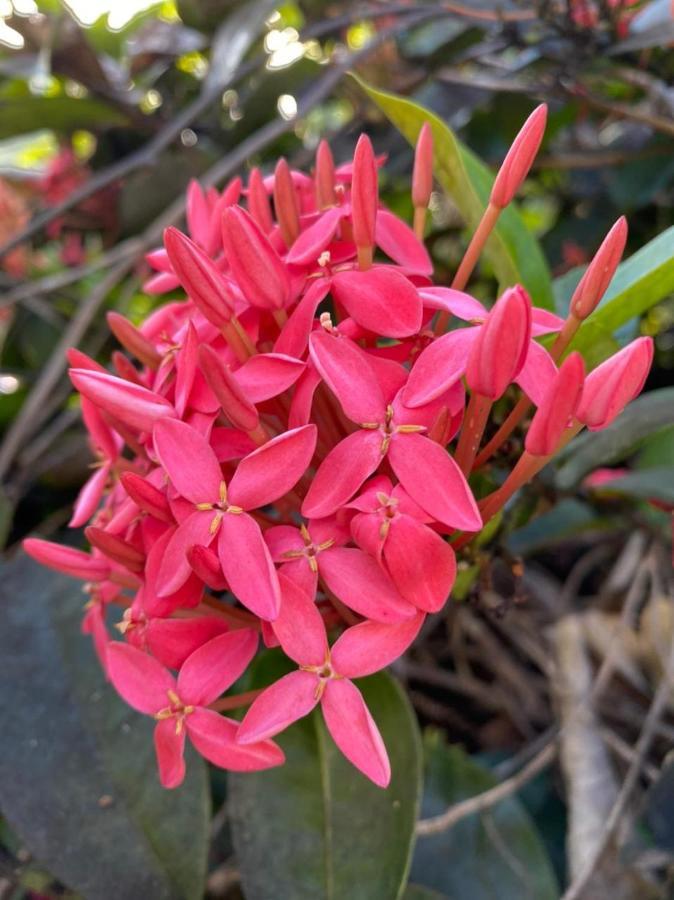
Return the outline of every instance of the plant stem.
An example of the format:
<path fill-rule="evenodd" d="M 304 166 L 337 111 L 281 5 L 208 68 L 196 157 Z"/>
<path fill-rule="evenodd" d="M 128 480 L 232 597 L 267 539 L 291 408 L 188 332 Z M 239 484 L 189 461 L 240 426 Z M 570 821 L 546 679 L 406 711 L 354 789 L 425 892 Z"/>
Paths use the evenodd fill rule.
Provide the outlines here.
<path fill-rule="evenodd" d="M 492 399 L 476 393 L 472 393 L 469 402 L 462 427 L 459 441 L 455 455 L 455 461 L 465 476 L 470 473 L 486 424 L 492 405 Z"/>
<path fill-rule="evenodd" d="M 250 705 L 255 700 L 257 696 L 261 694 L 264 688 L 253 690 L 239 694 L 221 698 L 210 704 L 209 708 L 217 712 L 221 712 L 239 708 Z"/>

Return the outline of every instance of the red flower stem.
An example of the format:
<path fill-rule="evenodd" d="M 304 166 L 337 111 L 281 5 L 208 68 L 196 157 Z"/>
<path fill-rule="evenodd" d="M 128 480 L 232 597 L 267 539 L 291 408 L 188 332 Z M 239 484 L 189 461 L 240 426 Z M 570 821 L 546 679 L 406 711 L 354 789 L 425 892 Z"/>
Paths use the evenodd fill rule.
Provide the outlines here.
<path fill-rule="evenodd" d="M 565 321 L 562 329 L 558 334 L 551 348 L 550 353 L 554 361 L 558 362 L 564 352 L 572 340 L 581 324 L 581 320 L 577 318 L 571 313 Z"/>
<path fill-rule="evenodd" d="M 326 596 L 342 620 L 346 625 L 350 626 L 359 624 L 362 620 L 340 601 L 327 587 L 321 578 L 321 585 Z"/>
<path fill-rule="evenodd" d="M 255 348 L 250 344 L 250 340 L 243 330 L 234 316 L 227 324 L 222 327 L 221 333 L 236 356 L 239 362 L 243 363 L 247 361 L 251 355 L 255 355 Z M 236 328 L 235 321 L 238 326 Z"/>
<path fill-rule="evenodd" d="M 422 242 L 424 238 L 427 211 L 426 207 L 415 207 L 414 211 L 413 228 L 416 237 Z"/>
<path fill-rule="evenodd" d="M 471 396 L 464 418 L 458 445 L 455 455 L 455 461 L 466 477 L 471 469 L 483 434 L 492 405 L 492 399 L 474 392 Z"/>
<path fill-rule="evenodd" d="M 273 316 L 280 330 L 281 330 L 286 323 L 288 319 L 285 309 L 278 309 L 273 311 Z"/>
<path fill-rule="evenodd" d="M 501 211 L 499 207 L 489 203 L 473 235 L 459 267 L 450 286 L 456 290 L 464 290 L 467 283 L 478 261 L 480 255 L 486 243 L 498 220 Z M 444 311 L 439 314 L 435 327 L 435 334 L 438 335 L 445 332 L 450 319 L 450 312 Z"/>
<path fill-rule="evenodd" d="M 371 268 L 373 260 L 373 248 L 370 246 L 362 246 L 357 248 L 358 262 L 359 269 L 364 271 Z"/>
<path fill-rule="evenodd" d="M 245 611 L 233 607 L 228 604 L 223 603 L 208 595 L 205 595 L 199 607 L 208 607 L 207 613 L 214 614 L 229 621 L 233 624 L 242 627 L 251 627 L 257 630 L 261 630 L 260 620 L 255 616 Z"/>
<path fill-rule="evenodd" d="M 208 708 L 217 712 L 221 712 L 235 709 L 250 705 L 257 696 L 263 692 L 264 688 L 253 690 L 239 694 L 221 698 L 208 706 Z"/>

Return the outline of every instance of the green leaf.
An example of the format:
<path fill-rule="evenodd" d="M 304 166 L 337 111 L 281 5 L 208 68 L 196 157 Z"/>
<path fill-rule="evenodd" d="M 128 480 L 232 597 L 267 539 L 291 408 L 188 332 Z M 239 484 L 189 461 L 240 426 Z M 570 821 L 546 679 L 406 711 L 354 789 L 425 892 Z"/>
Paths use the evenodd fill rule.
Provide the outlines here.
<path fill-rule="evenodd" d="M 409 883 L 402 896 L 402 900 L 448 900 L 447 895 L 439 893 L 429 888 L 419 885 Z"/>
<path fill-rule="evenodd" d="M 591 506 L 573 498 L 565 498 L 556 503 L 550 511 L 536 517 L 511 533 L 507 539 L 507 547 L 510 552 L 517 555 L 526 556 L 558 543 L 570 537 L 577 538 L 579 534 L 601 528 L 603 524 Z"/>
<path fill-rule="evenodd" d="M 449 127 L 434 113 L 407 99 L 374 88 L 355 76 L 353 78 L 410 143 L 414 144 L 424 122 L 429 121 L 434 139 L 434 168 L 437 179 L 456 205 L 471 229 L 476 227 L 487 204 L 493 180 L 492 173 L 472 152 L 459 141 Z M 523 284 L 529 292 L 536 306 L 552 309 L 554 305 L 552 287 L 549 272 L 539 244 L 527 228 L 517 210 L 511 205 L 501 214 L 498 224 L 485 249 L 485 254 L 492 264 L 502 288 L 517 283 Z"/>
<path fill-rule="evenodd" d="M 100 101 L 87 98 L 83 99 L 75 99 L 65 96 L 50 98 L 29 96 L 18 99 L 4 99 L 0 101 L 0 138 L 6 138 L 43 129 L 49 129 L 59 132 L 67 133 L 74 130 L 105 128 L 127 124 L 127 119 L 119 111 Z"/>
<path fill-rule="evenodd" d="M 606 490 L 619 493 L 646 500 L 659 500 L 668 504 L 674 504 L 674 465 L 657 467 L 638 471 L 632 472 L 614 480 L 605 485 Z"/>
<path fill-rule="evenodd" d="M 559 457 L 563 464 L 555 476 L 555 484 L 559 489 L 569 490 L 579 483 L 585 476 L 596 468 L 620 461 L 633 453 L 646 438 L 674 424 L 674 387 L 651 391 L 639 397 L 630 404 L 625 413 L 607 428 L 596 432 L 586 432 L 576 438 Z"/>
<path fill-rule="evenodd" d="M 639 250 L 619 266 L 602 301 L 595 311 L 581 326 L 571 346 L 585 355 L 592 350 L 599 335 L 614 335 L 616 331 L 630 321 L 639 317 L 649 309 L 674 291 L 674 225 Z"/>
<path fill-rule="evenodd" d="M 557 900 L 559 892 L 555 876 L 540 837 L 527 812 L 515 796 L 502 801 L 483 814 L 467 817 L 445 832 L 419 838 L 415 851 L 411 875 L 413 881 L 443 892 L 451 897 L 477 900 Z M 492 773 L 474 761 L 458 747 L 445 745 L 439 733 L 432 733 L 426 740 L 426 777 L 423 807 L 423 817 L 439 814 L 451 805 L 493 787 L 496 781 Z"/>
<path fill-rule="evenodd" d="M 246 900 L 268 900 L 272 897 L 306 900 L 396 900 L 402 892 L 408 872 L 419 801 L 421 774 L 421 752 L 415 716 L 399 684 L 384 672 L 357 682 L 387 747 L 392 767 L 392 782 L 386 791 L 374 786 L 343 757 L 328 734 L 319 710 L 290 728 L 277 738 L 286 755 L 286 765 L 266 772 L 229 776 L 229 811 L 234 843 Z M 269 653 L 255 670 L 253 686 L 267 685 L 288 670 Z"/>
<path fill-rule="evenodd" d="M 81 584 L 43 568 L 22 555 L 2 568 L 3 627 L 0 631 L 0 655 L 3 660 L 0 705 L 5 711 L 3 726 L 3 751 L 0 755 L 0 803 L 3 813 L 37 859 L 70 888 L 90 900 L 107 900 L 111 897 L 147 897 L 156 900 L 201 900 L 205 879 L 210 804 L 207 769 L 197 754 L 189 753 L 187 781 L 176 791 L 165 791 L 158 782 L 152 739 L 153 721 L 130 710 L 105 681 L 89 641 L 79 633 L 83 599 Z"/>

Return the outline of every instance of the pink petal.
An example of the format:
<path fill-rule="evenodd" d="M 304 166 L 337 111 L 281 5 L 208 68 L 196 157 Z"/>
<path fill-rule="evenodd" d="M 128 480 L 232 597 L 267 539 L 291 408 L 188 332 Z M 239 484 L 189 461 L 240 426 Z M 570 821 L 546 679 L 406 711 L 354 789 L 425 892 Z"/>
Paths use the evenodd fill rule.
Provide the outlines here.
<path fill-rule="evenodd" d="M 222 573 L 221 566 L 217 554 L 213 550 L 203 546 L 195 545 L 188 550 L 187 555 L 188 560 L 197 577 L 213 590 L 218 591 L 227 589 L 228 585 Z"/>
<path fill-rule="evenodd" d="M 319 679 L 314 673 L 299 670 L 290 673 L 264 690 L 255 700 L 244 717 L 237 735 L 237 742 L 245 745 L 272 737 L 311 712 L 318 703 L 318 693 Z"/>
<path fill-rule="evenodd" d="M 392 521 L 384 547 L 384 557 L 387 568 L 398 591 L 404 598 L 418 608 L 428 612 L 436 612 L 442 608 L 448 598 L 456 577 L 456 562 L 454 552 L 449 544 L 436 532 L 409 516 L 401 514 Z"/>
<path fill-rule="evenodd" d="M 175 366 L 176 377 L 175 386 L 175 404 L 177 413 L 181 418 L 184 414 L 194 382 L 197 369 L 197 356 L 199 339 L 194 325 L 190 321 L 183 345 L 176 357 Z"/>
<path fill-rule="evenodd" d="M 309 344 L 311 358 L 322 378 L 337 398 L 345 414 L 354 422 L 358 424 L 383 421 L 385 413 L 385 402 L 377 379 L 368 358 L 358 346 L 347 337 L 329 334 L 322 329 L 312 333 Z"/>
<path fill-rule="evenodd" d="M 181 667 L 177 680 L 179 697 L 188 705 L 206 706 L 213 702 L 241 676 L 248 666 L 255 654 L 258 646 L 258 635 L 253 629 L 247 628 L 229 632 L 215 637 L 195 650 Z"/>
<path fill-rule="evenodd" d="M 195 608 L 199 603 L 203 593 L 203 584 L 197 576 L 191 573 L 179 589 L 167 596 L 159 597 L 157 593 L 161 572 L 167 557 L 171 552 L 170 545 L 176 528 L 168 528 L 160 537 L 151 539 L 145 565 L 144 602 L 144 610 L 147 615 L 153 617 L 164 617 L 169 615 L 178 608 Z M 174 566 L 178 561 L 173 559 Z"/>
<path fill-rule="evenodd" d="M 351 522 L 351 533 L 356 544 L 371 557 L 376 559 L 377 563 L 382 564 L 382 557 L 384 545 L 384 538 L 382 530 L 384 519 L 378 514 L 363 513 L 355 515 Z"/>
<path fill-rule="evenodd" d="M 308 518 L 317 518 L 330 515 L 350 500 L 368 476 L 376 470 L 382 458 L 382 435 L 377 431 L 359 430 L 346 438 L 334 447 L 322 462 L 313 480 L 301 507 L 302 515 Z"/>
<path fill-rule="evenodd" d="M 311 424 L 285 432 L 262 446 L 241 460 L 229 486 L 228 497 L 231 504 L 250 510 L 264 506 L 280 498 L 293 488 L 308 468 L 314 453 L 317 436 L 317 427 Z"/>
<path fill-rule="evenodd" d="M 189 548 L 195 545 L 202 545 L 207 546 L 213 539 L 211 528 L 215 513 L 206 511 L 195 511 L 184 520 L 173 533 L 166 548 L 164 556 L 156 581 L 156 591 L 159 597 L 166 597 L 173 594 L 185 584 L 192 571 L 186 554 Z"/>
<path fill-rule="evenodd" d="M 272 558 L 275 563 L 286 562 L 288 559 L 283 557 L 287 552 L 302 551 L 305 545 L 298 528 L 290 525 L 278 525 L 267 529 L 264 534 L 265 541 L 270 551 Z"/>
<path fill-rule="evenodd" d="M 414 607 L 402 599 L 390 579 L 377 564 L 374 559 L 359 549 L 351 548 L 331 548 L 318 555 L 319 573 L 329 590 L 352 610 L 376 621 L 389 623 L 411 618 L 415 613 Z"/>
<path fill-rule="evenodd" d="M 532 307 L 532 336 L 537 337 L 545 334 L 559 332 L 562 328 L 565 320 L 547 310 L 536 307 Z"/>
<path fill-rule="evenodd" d="M 207 440 L 197 431 L 184 423 L 175 419 L 158 422 L 153 433 L 155 450 L 174 487 L 181 496 L 195 504 L 218 501 L 223 478 L 219 463 Z"/>
<path fill-rule="evenodd" d="M 23 541 L 23 549 L 31 557 L 45 566 L 73 577 L 89 581 L 99 581 L 107 577 L 110 572 L 110 565 L 108 561 L 95 558 L 89 554 L 77 549 L 36 538 L 28 538 Z"/>
<path fill-rule="evenodd" d="M 154 732 L 154 742 L 160 780 L 163 787 L 170 789 L 178 787 L 184 781 L 185 771 L 184 753 L 185 735 L 185 729 L 181 728 L 179 732 L 176 731 L 176 720 L 172 717 L 157 722 Z"/>
<path fill-rule="evenodd" d="M 467 293 L 444 287 L 424 287 L 419 290 L 425 308 L 447 311 L 457 318 L 470 322 L 481 322 L 487 315 L 487 309 L 477 300 Z"/>
<path fill-rule="evenodd" d="M 327 295 L 330 288 L 330 280 L 326 278 L 321 278 L 313 282 L 295 308 L 285 324 L 274 346 L 274 352 L 298 358 L 302 356 L 305 350 L 313 327 L 314 319 L 318 306 Z"/>
<path fill-rule="evenodd" d="M 538 406 L 553 383 L 557 373 L 557 368 L 549 353 L 538 343 L 531 341 L 526 359 L 523 367 L 516 378 L 516 382 L 529 398 Z"/>
<path fill-rule="evenodd" d="M 88 608 L 82 620 L 81 627 L 82 633 L 91 635 L 96 653 L 101 667 L 107 678 L 107 650 L 110 643 L 105 620 L 105 612 L 103 604 L 99 602 L 96 602 Z"/>
<path fill-rule="evenodd" d="M 248 399 L 255 404 L 280 395 L 296 382 L 306 367 L 305 363 L 292 357 L 277 353 L 254 355 L 236 371 L 235 377 Z"/>
<path fill-rule="evenodd" d="M 107 654 L 108 674 L 112 683 L 120 695 L 133 709 L 146 714 L 154 714 L 169 705 L 168 692 L 177 690 L 174 678 L 156 659 L 128 644 L 113 641 L 108 648 Z"/>
<path fill-rule="evenodd" d="M 424 612 L 418 612 L 414 617 L 404 622 L 391 625 L 370 621 L 366 621 L 347 629 L 338 639 L 332 648 L 331 659 L 335 672 L 347 678 L 357 678 L 367 676 L 385 668 L 401 656 L 409 647 L 416 638 L 425 619 Z"/>
<path fill-rule="evenodd" d="M 327 727 L 337 746 L 348 760 L 379 787 L 386 787 L 390 780 L 390 764 L 382 738 L 359 690 L 349 680 L 330 680 L 327 685 L 322 698 L 322 709 Z"/>
<path fill-rule="evenodd" d="M 463 474 L 453 459 L 442 446 L 418 434 L 395 435 L 391 443 L 388 456 L 393 470 L 410 496 L 430 515 L 438 521 L 457 529 L 474 532 L 481 529 L 482 521 L 474 498 Z"/>
<path fill-rule="evenodd" d="M 310 362 L 303 374 L 298 380 L 294 390 L 288 417 L 288 427 L 295 428 L 307 424 L 310 419 L 314 395 L 321 382 L 321 376 Z"/>
<path fill-rule="evenodd" d="M 378 209 L 375 231 L 377 245 L 391 259 L 398 264 L 420 274 L 431 275 L 433 271 L 433 265 L 429 255 L 422 241 L 417 238 L 413 230 L 402 220 L 386 209 Z"/>
<path fill-rule="evenodd" d="M 286 257 L 286 263 L 293 265 L 305 266 L 316 261 L 324 249 L 329 245 L 333 238 L 344 214 L 342 209 L 337 206 L 327 210 L 308 228 L 296 239 Z"/>
<path fill-rule="evenodd" d="M 174 410 L 170 403 L 159 395 L 143 387 L 106 373 L 84 369 L 71 369 L 69 373 L 72 382 L 76 389 L 101 409 L 111 414 L 125 424 L 139 431 L 150 432 L 157 421 L 175 414 Z"/>
<path fill-rule="evenodd" d="M 73 515 L 69 522 L 69 527 L 76 528 L 80 527 L 87 523 L 98 507 L 101 500 L 110 471 L 109 465 L 105 465 L 95 471 L 82 488 L 75 502 Z"/>
<path fill-rule="evenodd" d="M 218 552 L 224 575 L 232 592 L 246 607 L 261 618 L 273 621 L 278 615 L 280 604 L 280 589 L 275 568 L 258 524 L 249 516 L 245 514 L 225 514 L 221 523 L 218 544 Z"/>
<path fill-rule="evenodd" d="M 427 404 L 441 395 L 460 379 L 465 371 L 470 350 L 478 334 L 479 328 L 461 328 L 449 332 L 436 339 L 423 350 L 414 364 L 403 392 L 403 401 L 407 406 L 416 407 Z"/>
<path fill-rule="evenodd" d="M 298 586 L 281 571 L 279 578 L 281 589 L 281 605 L 279 614 L 273 623 L 273 629 L 286 655 L 301 666 L 320 666 L 325 662 L 328 649 L 327 637 L 322 618 L 313 600 Z"/>
<path fill-rule="evenodd" d="M 119 456 L 120 440 L 104 420 L 97 406 L 85 397 L 82 397 L 81 402 L 82 417 L 93 444 L 105 457 L 109 461 L 115 460 Z"/>
<path fill-rule="evenodd" d="M 222 716 L 212 710 L 199 708 L 186 718 L 186 727 L 191 741 L 199 753 L 213 764 L 230 771 L 248 772 L 261 770 L 283 764 L 285 757 L 280 748 L 271 741 L 262 741 L 243 746 L 236 741 L 240 723 Z"/>
<path fill-rule="evenodd" d="M 210 445 L 220 463 L 239 459 L 253 451 L 257 445 L 249 436 L 238 429 L 226 427 L 217 427 L 212 430 L 210 438 Z"/>
<path fill-rule="evenodd" d="M 228 625 L 223 619 L 208 616 L 196 618 L 165 619 L 161 618 L 151 619 L 146 628 L 146 640 L 148 649 L 166 668 L 179 669 L 190 655 L 213 638 L 228 632 Z"/>
<path fill-rule="evenodd" d="M 334 297 L 360 325 L 369 330 L 387 337 L 401 338 L 417 333 L 421 327 L 423 307 L 418 291 L 406 277 L 393 268 L 379 267 L 365 271 L 351 270 L 340 272 L 333 277 L 332 292 Z"/>

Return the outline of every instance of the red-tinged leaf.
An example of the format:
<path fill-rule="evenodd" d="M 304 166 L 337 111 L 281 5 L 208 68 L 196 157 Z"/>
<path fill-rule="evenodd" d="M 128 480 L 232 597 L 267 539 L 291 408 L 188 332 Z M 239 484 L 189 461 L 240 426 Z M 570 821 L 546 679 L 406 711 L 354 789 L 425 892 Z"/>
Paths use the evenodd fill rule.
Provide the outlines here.
<path fill-rule="evenodd" d="M 338 639 L 332 649 L 331 660 L 336 672 L 348 678 L 360 678 L 384 669 L 402 655 L 416 638 L 425 618 L 424 612 L 418 612 L 412 619 L 396 624 L 384 624 L 372 621 L 366 621 L 347 629 Z"/>
<path fill-rule="evenodd" d="M 456 562 L 454 552 L 449 544 L 436 532 L 409 516 L 401 515 L 392 521 L 384 547 L 384 559 L 389 573 L 400 594 L 409 602 L 425 612 L 436 612 L 443 607 L 449 596 L 456 577 Z"/>
<path fill-rule="evenodd" d="M 423 436 L 414 433 L 393 436 L 388 455 L 392 468 L 407 492 L 427 513 L 443 524 L 462 530 L 474 532 L 481 529 L 482 521 L 474 498 L 463 474 L 452 458 L 443 447 Z"/>
<path fill-rule="evenodd" d="M 230 503 L 248 510 L 259 508 L 277 500 L 291 490 L 306 471 L 313 456 L 317 437 L 317 427 L 311 424 L 284 433 L 271 440 L 241 460 L 229 485 L 228 498 Z"/>
<path fill-rule="evenodd" d="M 470 351 L 479 330 L 478 328 L 461 328 L 443 335 L 435 340 L 424 349 L 418 357 L 411 371 L 402 395 L 403 402 L 410 407 L 416 407 L 424 405 L 439 397 L 461 378 L 465 370 Z"/>
<path fill-rule="evenodd" d="M 313 600 L 294 581 L 283 574 L 283 569 L 278 575 L 281 588 L 281 605 L 279 614 L 273 623 L 273 629 L 286 655 L 301 666 L 320 666 L 325 662 L 328 646 L 326 633 L 322 618 Z"/>
<path fill-rule="evenodd" d="M 277 617 L 280 606 L 280 590 L 277 574 L 258 524 L 249 516 L 245 514 L 226 514 L 221 521 L 218 543 L 218 552 L 224 575 L 232 592 L 246 607 L 261 618 L 272 621 Z"/>
<path fill-rule="evenodd" d="M 311 359 L 325 382 L 337 398 L 345 414 L 356 424 L 383 422 L 386 406 L 384 397 L 368 356 L 352 341 L 347 337 L 334 335 L 321 330 L 312 333 L 309 344 Z"/>
<path fill-rule="evenodd" d="M 251 744 L 278 734 L 294 722 L 302 718 L 312 711 L 318 702 L 318 677 L 312 673 L 298 670 L 290 673 L 274 683 L 256 698 L 244 717 L 237 735 L 237 742 L 243 745 Z"/>
<path fill-rule="evenodd" d="M 409 603 L 403 600 L 388 576 L 377 564 L 374 559 L 359 549 L 338 547 L 323 551 L 318 557 L 319 573 L 329 590 L 351 609 L 364 616 L 385 623 L 399 622 L 414 617 L 416 610 Z"/>
<path fill-rule="evenodd" d="M 185 743 L 185 729 L 176 730 L 176 721 L 172 718 L 167 718 L 157 723 L 154 732 L 154 742 L 160 781 L 164 788 L 173 789 L 177 787 L 183 782 L 185 775 L 184 747 Z"/>
<path fill-rule="evenodd" d="M 175 416 L 175 412 L 171 404 L 161 396 L 139 385 L 134 384 L 107 373 L 83 369 L 71 369 L 69 373 L 74 387 L 101 409 L 111 414 L 125 424 L 138 431 L 150 432 L 156 422 L 163 418 Z"/>
<path fill-rule="evenodd" d="M 336 301 L 342 305 L 353 319 L 366 329 L 387 337 L 400 338 L 415 334 L 419 331 L 422 322 L 423 304 L 418 291 L 407 278 L 394 268 L 378 267 L 366 271 L 350 270 L 337 273 L 333 278 L 332 293 Z"/>
<path fill-rule="evenodd" d="M 153 435 L 155 449 L 161 463 L 179 494 L 194 504 L 219 501 L 220 487 L 223 480 L 219 463 L 207 440 L 198 432 L 183 422 L 172 419 L 157 423 Z"/>
<path fill-rule="evenodd" d="M 198 706 L 207 706 L 215 700 L 241 676 L 254 656 L 258 645 L 258 636 L 254 630 L 246 628 L 233 631 L 215 637 L 195 650 L 184 663 L 180 670 L 177 683 L 179 696 L 186 704 Z"/>
<path fill-rule="evenodd" d="M 386 209 L 378 209 L 375 232 L 377 246 L 393 261 L 409 270 L 422 275 L 431 275 L 433 271 L 433 264 L 423 242 L 419 240 L 412 229 L 402 220 Z"/>
<path fill-rule="evenodd" d="M 317 220 L 300 234 L 291 247 L 286 257 L 286 262 L 292 265 L 305 266 L 316 262 L 323 251 L 328 247 L 334 236 L 344 213 L 340 207 L 332 207 L 321 214 Z"/>
<path fill-rule="evenodd" d="M 119 642 L 112 642 L 108 648 L 107 657 L 109 678 L 120 695 L 132 708 L 143 713 L 152 715 L 169 705 L 168 691 L 176 691 L 176 682 L 169 672 L 154 658 L 130 645 Z"/>
<path fill-rule="evenodd" d="M 197 709 L 186 720 L 187 731 L 194 746 L 202 756 L 214 764 L 230 771 L 247 772 L 262 770 L 281 765 L 284 761 L 284 756 L 279 747 L 270 741 L 262 741 L 244 746 L 237 743 L 236 739 L 239 723 L 208 709 Z"/>
<path fill-rule="evenodd" d="M 323 695 L 321 707 L 327 728 L 338 747 L 350 762 L 378 786 L 383 788 L 388 785 L 391 777 L 391 770 L 387 752 L 380 733 L 367 707 L 359 690 L 348 680 L 330 680 L 327 685 Z"/>
<path fill-rule="evenodd" d="M 377 468 L 382 458 L 382 435 L 377 431 L 359 430 L 336 445 L 324 459 L 315 476 L 307 493 L 301 508 L 302 514 L 308 518 L 317 518 L 331 515 L 338 509 L 350 500 L 363 483 Z"/>
<path fill-rule="evenodd" d="M 282 353 L 256 354 L 235 372 L 235 377 L 248 399 L 255 404 L 277 396 L 281 394 L 295 383 L 306 367 L 306 363 Z"/>

